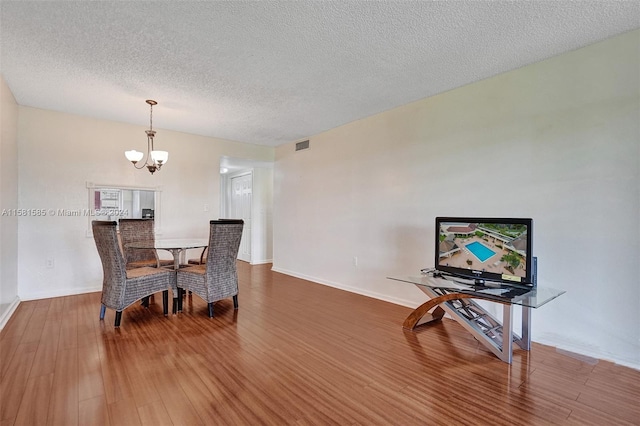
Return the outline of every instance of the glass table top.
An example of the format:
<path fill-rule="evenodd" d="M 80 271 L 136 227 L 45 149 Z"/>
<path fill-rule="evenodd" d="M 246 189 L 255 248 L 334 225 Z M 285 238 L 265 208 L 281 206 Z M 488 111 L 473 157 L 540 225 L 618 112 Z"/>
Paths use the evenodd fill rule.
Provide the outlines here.
<path fill-rule="evenodd" d="M 127 244 L 127 248 L 148 249 L 152 248 L 159 249 L 180 249 L 199 248 L 206 247 L 209 243 L 208 239 L 196 238 L 180 238 L 178 239 L 158 239 L 154 241 L 136 242 Z"/>
<path fill-rule="evenodd" d="M 517 288 L 493 283 L 483 286 L 476 286 L 466 280 L 449 276 L 436 278 L 427 273 L 422 275 L 408 276 L 389 276 L 388 279 L 409 283 L 431 289 L 437 294 L 460 293 L 477 295 L 481 299 L 493 300 L 499 302 L 506 302 L 527 307 L 537 308 L 565 293 L 564 290 L 543 287 L 527 288 Z"/>

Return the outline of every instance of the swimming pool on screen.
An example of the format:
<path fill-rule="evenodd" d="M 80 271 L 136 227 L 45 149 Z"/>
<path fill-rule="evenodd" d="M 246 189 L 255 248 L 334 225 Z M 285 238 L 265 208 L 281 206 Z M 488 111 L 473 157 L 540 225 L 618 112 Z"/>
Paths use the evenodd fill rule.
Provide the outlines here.
<path fill-rule="evenodd" d="M 484 262 L 496 254 L 495 252 L 478 241 L 475 241 L 465 246 L 480 262 Z"/>

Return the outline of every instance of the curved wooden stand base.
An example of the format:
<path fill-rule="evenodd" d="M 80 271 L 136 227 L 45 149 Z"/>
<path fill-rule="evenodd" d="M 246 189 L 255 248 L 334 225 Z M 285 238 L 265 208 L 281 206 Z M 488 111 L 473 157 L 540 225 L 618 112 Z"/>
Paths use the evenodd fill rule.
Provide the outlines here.
<path fill-rule="evenodd" d="M 444 316 L 445 311 L 437 305 L 452 300 L 456 300 L 475 297 L 474 295 L 459 293 L 452 293 L 436 297 L 429 300 L 415 309 L 406 319 L 403 324 L 403 328 L 412 330 L 420 324 L 423 324 L 438 321 Z M 435 307 L 434 311 L 430 315 L 428 312 Z"/>

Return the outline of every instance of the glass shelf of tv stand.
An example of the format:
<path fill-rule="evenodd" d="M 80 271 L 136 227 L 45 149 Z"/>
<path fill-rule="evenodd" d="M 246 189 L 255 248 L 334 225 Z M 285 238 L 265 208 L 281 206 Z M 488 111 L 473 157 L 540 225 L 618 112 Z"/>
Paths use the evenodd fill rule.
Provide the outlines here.
<path fill-rule="evenodd" d="M 468 280 L 463 279 L 450 276 L 434 277 L 430 274 L 422 274 L 414 276 L 389 276 L 388 279 L 409 283 L 434 289 L 440 294 L 451 293 L 459 293 L 476 295 L 480 298 L 504 303 L 505 302 L 526 307 L 537 308 L 547 303 L 565 293 L 566 291 L 552 288 L 538 287 L 527 289 L 517 289 L 518 291 L 512 291 L 514 288 L 507 285 L 501 285 L 498 283 L 493 283 L 480 287 L 476 287 Z"/>

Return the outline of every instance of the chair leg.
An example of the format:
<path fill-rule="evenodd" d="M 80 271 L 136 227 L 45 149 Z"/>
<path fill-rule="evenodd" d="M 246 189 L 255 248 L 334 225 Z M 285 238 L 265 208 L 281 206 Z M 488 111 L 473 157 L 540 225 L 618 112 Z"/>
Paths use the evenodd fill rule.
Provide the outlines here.
<path fill-rule="evenodd" d="M 118 328 L 119 326 L 120 328 L 121 319 L 122 315 L 122 311 L 116 311 L 114 327 Z"/>
<path fill-rule="evenodd" d="M 147 297 L 142 298 L 142 303 L 141 303 L 143 307 L 148 308 L 149 306 L 149 296 L 145 296 Z"/>
<path fill-rule="evenodd" d="M 168 290 L 164 290 L 162 294 L 163 300 L 163 310 L 164 316 L 168 316 Z"/>
<path fill-rule="evenodd" d="M 105 315 L 106 310 L 106 306 L 105 305 L 101 305 L 100 314 L 100 320 L 103 320 Z"/>
<path fill-rule="evenodd" d="M 233 296 L 233 302 L 234 310 L 237 310 L 238 308 L 238 296 L 237 294 Z"/>
<path fill-rule="evenodd" d="M 210 318 L 214 317 L 214 307 L 213 309 L 214 304 L 215 303 L 211 302 L 209 303 L 208 304 L 208 314 Z"/>

